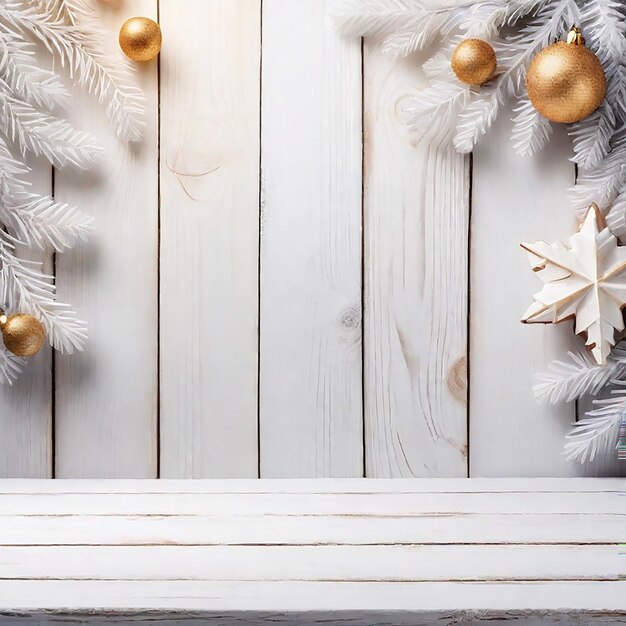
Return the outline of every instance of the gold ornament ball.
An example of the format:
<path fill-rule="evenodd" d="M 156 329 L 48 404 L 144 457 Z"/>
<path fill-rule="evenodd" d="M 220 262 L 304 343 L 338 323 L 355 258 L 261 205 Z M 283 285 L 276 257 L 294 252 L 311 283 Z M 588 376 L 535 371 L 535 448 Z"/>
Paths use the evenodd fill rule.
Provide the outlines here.
<path fill-rule="evenodd" d="M 459 81 L 467 84 L 476 86 L 481 85 L 486 82 L 494 75 L 497 66 L 496 55 L 494 49 L 488 42 L 478 39 L 466 39 L 457 46 L 452 55 L 451 62 L 452 69 Z"/>
<path fill-rule="evenodd" d="M 552 122 L 563 123 L 572 123 L 580 121 L 595 111 L 605 98 L 607 88 L 605 75 L 601 63 L 593 52 L 586 48 L 578 29 L 574 29 L 569 33 L 567 42 L 558 42 L 545 48 L 534 57 L 529 67 L 527 77 L 527 89 L 530 100 L 539 113 Z"/>
<path fill-rule="evenodd" d="M 20 313 L 8 316 L 0 314 L 0 325 L 3 341 L 6 349 L 17 356 L 24 357 L 32 356 L 38 353 L 44 345 L 45 339 L 45 330 L 43 324 L 36 318 L 27 314 Z"/>
<path fill-rule="evenodd" d="M 161 30 L 158 24 L 154 21 L 145 17 L 134 17 L 129 19 L 122 25 L 119 35 L 119 43 L 122 50 L 125 55 L 132 60 L 138 62 L 146 62 L 151 60 L 159 54 L 161 48 L 162 40 Z"/>

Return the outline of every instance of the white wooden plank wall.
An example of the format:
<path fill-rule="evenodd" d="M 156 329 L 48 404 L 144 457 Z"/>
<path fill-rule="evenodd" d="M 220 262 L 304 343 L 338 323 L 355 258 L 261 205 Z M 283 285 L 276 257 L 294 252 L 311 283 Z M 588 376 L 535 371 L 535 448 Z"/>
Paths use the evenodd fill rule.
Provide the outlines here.
<path fill-rule="evenodd" d="M 262 477 L 359 476 L 363 473 L 361 318 L 361 41 L 339 38 L 328 25 L 326 0 L 271 0 L 263 2 L 262 161 L 262 193 L 260 347 L 260 472 Z"/>
<path fill-rule="evenodd" d="M 165 42 L 161 62 L 161 291 L 161 476 L 174 478 L 257 476 L 258 280 L 259 184 L 260 0 L 160 0 L 160 18 Z"/>
<path fill-rule="evenodd" d="M 146 95 L 147 127 L 143 143 L 139 146 L 125 146 L 114 138 L 102 111 L 92 97 L 81 93 L 73 101 L 72 118 L 77 126 L 91 130 L 102 138 L 106 151 L 105 163 L 89 173 L 77 175 L 69 170 L 57 171 L 55 179 L 55 196 L 59 200 L 82 207 L 96 218 L 97 234 L 88 245 L 57 256 L 58 298 L 72 303 L 89 322 L 90 339 L 88 349 L 82 354 L 56 357 L 55 380 L 55 477 L 155 477 L 157 469 L 157 275 L 158 163 L 157 140 L 157 65 L 151 64 L 138 71 L 138 80 Z M 102 7 L 103 22 L 114 34 L 126 18 L 138 13 L 157 19 L 157 0 L 135 0 Z"/>
<path fill-rule="evenodd" d="M 398 103 L 426 83 L 414 58 L 397 61 L 382 53 L 376 41 L 366 43 L 364 62 L 364 90 L 365 308 L 364 345 L 365 367 L 365 416 L 367 475 L 374 477 L 423 476 L 465 476 L 467 471 L 467 315 L 469 160 L 443 144 L 441 138 L 416 144 L 401 119 Z"/>
<path fill-rule="evenodd" d="M 88 175 L 58 170 L 53 179 L 57 198 L 80 206 L 96 217 L 96 234 L 88 246 L 56 258 L 59 294 L 89 320 L 90 340 L 86 354 L 65 357 L 40 354 L 15 388 L 0 390 L 0 477 L 261 477 L 545 476 L 626 474 L 626 463 L 583 468 L 565 464 L 560 455 L 564 434 L 576 416 L 576 406 L 539 407 L 532 396 L 533 376 L 575 342 L 568 327 L 523 327 L 518 321 L 538 286 L 518 242 L 568 237 L 575 225 L 564 192 L 574 179 L 567 137 L 558 132 L 548 151 L 533 161 L 513 155 L 504 118 L 470 158 L 456 155 L 437 138 L 419 144 L 402 125 L 397 112 L 402 99 L 425 83 L 416 57 L 397 63 L 383 56 L 374 43 L 341 39 L 326 16 L 328 2 L 303 0 L 142 0 L 108 3 L 94 1 L 111 33 L 113 48 L 120 23 L 129 15 L 159 16 L 165 40 L 160 61 L 139 67 L 138 78 L 147 94 L 148 128 L 141 148 L 126 148 L 116 142 L 99 107 L 85 94 L 73 99 L 72 120 L 101 137 L 108 148 L 105 163 Z M 50 169 L 38 165 L 37 186 L 52 189 Z"/>

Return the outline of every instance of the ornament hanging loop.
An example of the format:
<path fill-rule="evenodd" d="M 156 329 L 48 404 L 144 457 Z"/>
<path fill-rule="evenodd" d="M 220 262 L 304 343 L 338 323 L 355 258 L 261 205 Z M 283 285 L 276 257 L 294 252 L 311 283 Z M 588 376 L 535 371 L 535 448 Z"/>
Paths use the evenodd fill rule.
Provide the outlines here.
<path fill-rule="evenodd" d="M 580 45 L 585 46 L 585 41 L 582 36 L 582 32 L 580 28 L 573 25 L 568 33 L 566 40 L 566 43 L 572 45 Z"/>

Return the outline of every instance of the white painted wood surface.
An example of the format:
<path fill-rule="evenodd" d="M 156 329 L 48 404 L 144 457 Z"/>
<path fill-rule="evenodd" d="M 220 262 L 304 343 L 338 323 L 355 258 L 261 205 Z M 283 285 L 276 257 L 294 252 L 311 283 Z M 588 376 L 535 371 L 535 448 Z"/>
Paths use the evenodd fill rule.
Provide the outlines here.
<path fill-rule="evenodd" d="M 260 473 L 262 477 L 361 476 L 363 472 L 363 437 L 361 327 L 361 42 L 339 38 L 328 22 L 326 0 L 270 0 L 263 3 L 262 140 L 262 195 L 260 293 Z"/>
<path fill-rule="evenodd" d="M 85 246 L 58 256 L 56 265 L 60 300 L 70 302 L 89 324 L 90 343 L 85 353 L 68 356 L 56 356 L 55 381 L 55 476 L 60 477 L 156 477 L 157 466 L 157 250 L 158 197 L 157 64 L 152 62 L 138 71 L 138 80 L 146 95 L 147 127 L 142 145 L 126 147 L 115 139 L 102 110 L 93 98 L 81 93 L 74 98 L 70 116 L 77 126 L 93 131 L 105 145 L 106 157 L 98 167 L 86 174 L 63 170 L 55 173 L 55 199 L 81 207 L 96 218 L 97 235 Z M 157 18 L 157 0 L 137 0 L 133 2 L 102 5 L 102 19 L 111 32 L 111 48 L 115 50 L 116 31 L 126 18 L 140 13 Z"/>
<path fill-rule="evenodd" d="M 416 142 L 401 120 L 399 103 L 425 83 L 415 58 L 396 60 L 380 52 L 379 41 L 366 42 L 364 61 L 364 202 L 364 263 L 365 267 L 364 382 L 367 477 L 428 476 L 466 476 L 467 470 L 467 302 L 469 198 L 469 160 L 443 144 L 440 137 L 428 142 Z"/>
<path fill-rule="evenodd" d="M 260 54 L 260 0 L 184 0 L 160 0 L 160 16 L 165 44 L 161 57 L 161 239 L 160 254 L 161 476 L 173 478 L 229 477 L 256 477 L 258 470 L 257 445 L 259 162 Z"/>
<path fill-rule="evenodd" d="M 442 480 L 249 481 L 3 481 L 0 485 L 0 621 L 7 624 L 21 614 L 35 620 L 37 611 L 52 611 L 63 624 L 64 612 L 72 611 L 74 619 L 115 610 L 166 620 L 191 614 L 218 623 L 284 621 L 288 623 L 316 623 L 301 612 L 311 611 L 338 624 L 350 610 L 358 623 L 453 623 L 452 618 L 501 620 L 533 625 L 542 614 L 551 623 L 626 623 L 626 587 L 624 555 L 620 556 L 626 506 L 622 480 Z M 271 539 L 272 528 L 284 531 L 281 543 Z M 135 532 L 121 533 L 116 525 L 123 520 Z M 490 538 L 487 542 L 473 534 L 479 526 Z M 376 616 L 393 611 L 390 621 L 379 622 Z M 421 520 L 438 522 L 416 532 Z M 564 516 L 558 526 L 549 523 L 550 516 Z M 197 523 L 195 536 L 187 533 L 190 521 Z M 396 530 L 390 532 L 390 520 L 396 521 Z M 586 530 L 575 537 L 571 529 Z M 492 517 L 507 518 L 497 524 Z"/>
<path fill-rule="evenodd" d="M 437 138 L 419 144 L 400 124 L 398 109 L 404 95 L 424 84 L 417 57 L 397 63 L 383 56 L 373 42 L 345 41 L 326 17 L 327 2 L 305 0 L 143 0 L 109 3 L 94 1 L 113 41 L 125 15 L 159 15 L 165 39 L 161 60 L 141 67 L 138 76 L 148 95 L 148 130 L 142 147 L 128 150 L 117 143 L 95 101 L 81 94 L 72 100 L 72 120 L 102 138 L 109 152 L 103 165 L 91 174 L 56 172 L 56 198 L 76 204 L 96 216 L 96 235 L 86 247 L 57 258 L 59 294 L 89 320 L 91 338 L 85 354 L 56 358 L 53 377 L 48 355 L 39 356 L 17 386 L 0 390 L 0 477 L 288 477 L 519 476 L 626 475 L 626 463 L 608 461 L 585 468 L 566 464 L 561 456 L 563 437 L 576 417 L 576 406 L 538 406 L 532 394 L 533 376 L 577 342 L 566 327 L 528 328 L 518 322 L 539 283 L 527 266 L 518 242 L 567 238 L 574 227 L 564 190 L 574 179 L 569 142 L 561 132 L 534 161 L 513 156 L 506 114 L 469 160 L 449 152 Z M 50 186 L 47 172 L 37 184 Z"/>
<path fill-rule="evenodd" d="M 471 278 L 470 409 L 469 420 L 471 476 L 552 476 L 575 474 L 579 468 L 566 462 L 561 455 L 564 438 L 576 416 L 575 403 L 556 406 L 538 405 L 532 391 L 535 375 L 545 371 L 552 360 L 566 356 L 568 350 L 581 344 L 568 323 L 557 326 L 525 326 L 519 322 L 541 282 L 528 267 L 527 255 L 518 245 L 523 241 L 554 241 L 569 236 L 576 227 L 575 217 L 566 202 L 565 191 L 575 180 L 574 165 L 567 160 L 569 141 L 563 132 L 557 132 L 545 150 L 532 159 L 519 158 L 511 148 L 509 120 L 499 120 L 487 139 L 481 142 L 473 156 L 472 212 L 471 223 Z"/>
<path fill-rule="evenodd" d="M 10 391 L 5 393 L 0 389 L 0 477 L 33 478 L 49 478 L 52 474 L 53 457 L 52 442 L 52 365 L 51 348 L 47 345 L 32 361 Z M 52 194 L 52 169 L 49 163 L 31 158 L 27 163 L 33 170 L 31 179 L 33 190 L 44 196 Z M 24 257 L 44 263 L 43 269 L 49 274 L 53 273 L 52 255 L 33 250 L 21 249 Z"/>

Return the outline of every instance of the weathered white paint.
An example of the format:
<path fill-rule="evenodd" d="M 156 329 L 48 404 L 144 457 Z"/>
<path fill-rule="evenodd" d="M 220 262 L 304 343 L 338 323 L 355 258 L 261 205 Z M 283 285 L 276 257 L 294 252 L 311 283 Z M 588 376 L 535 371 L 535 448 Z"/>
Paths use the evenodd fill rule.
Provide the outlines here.
<path fill-rule="evenodd" d="M 161 476 L 170 478 L 257 477 L 258 267 L 259 195 L 260 0 L 185 0 L 183 11 L 179 0 L 160 0 L 160 16 L 165 44 L 161 56 L 161 237 L 160 256 L 161 278 Z"/>
<path fill-rule="evenodd" d="M 262 144 L 261 306 L 260 313 L 260 474 L 269 477 L 362 476 L 363 469 L 361 334 L 361 65 L 359 40 L 342 40 L 327 19 L 327 2 L 318 0 L 264 0 L 263 7 Z"/>
<path fill-rule="evenodd" d="M 341 619 L 344 610 L 375 623 L 405 623 L 403 619 L 451 618 L 455 613 L 471 618 L 474 611 L 528 624 L 546 612 L 550 620 L 567 623 L 626 622 L 626 583 L 618 536 L 623 536 L 624 499 L 623 480 L 451 480 L 371 481 L 374 491 L 366 491 L 370 481 L 234 481 L 192 482 L 188 506 L 193 499 L 211 509 L 223 509 L 224 497 L 236 492 L 243 512 L 254 510 L 260 499 L 268 505 L 262 516 L 243 514 L 233 506 L 223 516 L 223 527 L 233 531 L 229 542 L 218 534 L 209 538 L 213 514 L 198 515 L 208 534 L 189 545 L 177 545 L 171 534 L 151 535 L 156 521 L 167 522 L 172 534 L 185 529 L 189 511 L 165 513 L 177 496 L 186 497 L 189 481 L 40 482 L 8 481 L 1 484 L 0 512 L 22 510 L 21 522 L 32 520 L 29 510 L 42 510 L 42 500 L 48 498 L 48 512 L 41 512 L 54 530 L 48 535 L 23 525 L 23 540 L 11 543 L 11 533 L 1 532 L 0 559 L 0 614 L 9 619 L 18 612 L 58 610 L 95 614 L 105 611 L 153 611 L 153 618 L 165 611 L 215 611 L 215 616 L 238 610 L 240 619 L 263 620 L 262 612 L 274 612 L 287 622 L 311 623 L 302 612 L 312 611 Z M 285 508 L 289 498 L 302 493 L 311 509 L 335 507 L 335 514 L 315 516 L 308 542 L 297 545 L 287 533 L 280 544 L 270 545 L 258 523 L 264 519 L 277 528 L 285 524 L 308 524 L 311 512 L 294 513 Z M 119 517 L 110 506 L 111 499 L 121 499 L 126 491 L 125 506 L 137 508 L 129 517 L 140 535 L 153 539 L 149 545 L 136 545 L 132 533 L 111 543 Z M 395 518 L 408 530 L 421 517 L 439 522 L 410 540 L 389 533 L 388 521 Z M 528 512 L 544 507 L 547 494 L 551 498 L 550 510 L 568 510 L 558 528 L 540 522 L 551 514 Z M 588 531 L 597 533 L 597 541 L 572 541 L 568 529 L 583 517 Z M 365 545 L 354 544 L 348 532 L 336 534 L 339 519 L 360 535 L 359 524 L 367 526 L 370 539 Z M 487 544 L 472 534 L 477 521 L 486 532 L 508 529 L 508 536 Z M 612 529 L 597 522 L 605 515 L 595 513 L 598 508 L 613 506 L 612 514 L 620 525 Z M 443 495 L 453 502 L 455 488 L 463 497 L 454 513 L 435 500 Z M 379 512 L 383 485 L 391 486 L 385 515 Z M 479 512 L 486 507 L 498 510 L 507 523 L 494 524 L 490 513 Z M 526 519 L 535 519 L 535 538 L 524 539 Z M 411 517 L 406 515 L 432 498 L 434 508 Z M 376 614 L 398 610 L 397 621 L 379 622 Z M 14 513 L 0 516 L 2 523 L 15 521 L 13 532 L 19 530 Z M 84 545 L 70 545 L 64 538 L 83 535 Z M 146 502 L 163 513 L 146 513 Z M 364 500 L 347 513 L 354 498 Z M 454 527 L 440 525 L 445 519 L 453 519 Z M 80 501 L 81 489 L 91 501 Z M 103 513 L 83 515 L 87 509 Z"/>
<path fill-rule="evenodd" d="M 513 152 L 510 139 L 510 123 L 502 118 L 476 149 L 473 159 L 471 234 L 471 274 L 470 415 L 470 476 L 545 476 L 576 475 L 577 465 L 566 463 L 561 454 L 565 436 L 576 416 L 574 403 L 556 406 L 538 405 L 532 391 L 535 375 L 544 371 L 552 360 L 564 357 L 572 346 L 583 347 L 568 321 L 558 325 L 522 325 L 520 320 L 541 283 L 529 268 L 526 254 L 518 245 L 525 241 L 568 239 L 575 227 L 574 215 L 567 203 L 566 188 L 574 182 L 574 167 L 568 158 L 571 148 L 563 129 L 557 128 L 549 145 L 534 158 L 523 158 Z"/>
<path fill-rule="evenodd" d="M 364 323 L 366 470 L 370 477 L 431 476 L 465 476 L 467 472 L 467 302 L 469 198 L 469 160 L 443 144 L 440 137 L 418 143 L 401 120 L 401 101 L 425 84 L 416 58 L 397 60 L 381 52 L 378 41 L 366 43 L 364 61 L 364 139 L 365 319 Z"/>
<path fill-rule="evenodd" d="M 79 174 L 65 170 L 56 173 L 55 193 L 58 200 L 79 206 L 96 217 L 96 233 L 88 245 L 57 256 L 58 291 L 60 300 L 72 303 L 79 315 L 88 320 L 90 338 L 85 353 L 56 357 L 55 435 L 56 475 L 60 477 L 156 477 L 157 346 L 157 209 L 158 205 L 157 150 L 157 64 L 153 62 L 141 67 L 137 77 L 146 94 L 147 126 L 143 143 L 138 146 L 125 146 L 115 138 L 101 108 L 92 97 L 81 93 L 73 97 L 70 115 L 76 126 L 90 130 L 100 138 L 106 149 L 106 158 L 95 170 Z M 119 26 L 128 16 L 140 14 L 156 18 L 157 0 L 138 0 L 131 4 L 99 3 L 103 21 L 111 33 L 111 54 L 122 56 L 114 38 Z"/>

